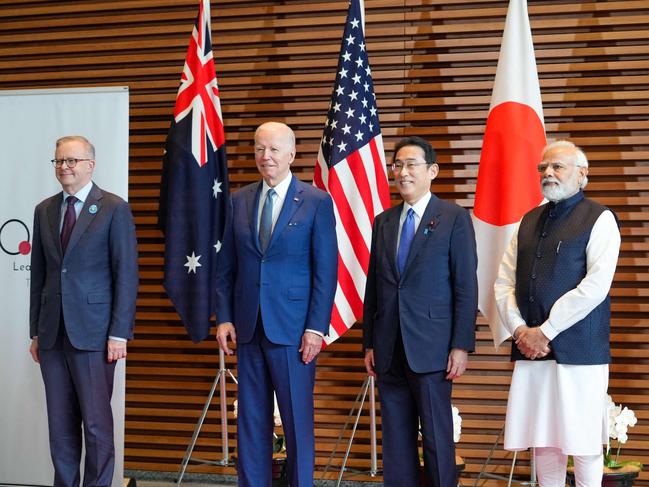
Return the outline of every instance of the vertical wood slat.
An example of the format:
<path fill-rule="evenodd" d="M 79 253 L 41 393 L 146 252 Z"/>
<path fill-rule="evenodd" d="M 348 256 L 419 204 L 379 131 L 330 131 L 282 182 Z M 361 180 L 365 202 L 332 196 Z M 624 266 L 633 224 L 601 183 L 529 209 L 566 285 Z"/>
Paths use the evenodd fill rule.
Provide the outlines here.
<path fill-rule="evenodd" d="M 0 89 L 14 89 L 119 85 L 130 86 L 130 199 L 137 221 L 142 282 L 138 302 L 136 338 L 130 345 L 127 374 L 126 468 L 176 471 L 216 369 L 217 361 L 215 341 L 192 346 L 161 287 L 163 240 L 155 225 L 162 153 L 188 40 L 197 9 L 196 0 L 131 0 L 122 2 L 24 1 L 0 1 Z M 613 358 L 610 387 L 615 399 L 633 408 L 640 419 L 623 453 L 649 463 L 649 403 L 647 399 L 649 372 L 647 297 L 649 293 L 648 255 L 649 89 L 649 18 L 646 1 L 579 2 L 568 0 L 529 0 L 548 138 L 569 137 L 584 147 L 592 166 L 587 194 L 612 207 L 621 217 L 623 246 L 613 291 Z M 495 0 L 366 0 L 367 44 L 388 157 L 398 138 L 415 133 L 430 139 L 440 156 L 441 174 L 432 187 L 441 196 L 472 208 L 481 143 L 508 2 Z M 255 125 L 267 120 L 283 120 L 293 126 L 298 138 L 298 156 L 293 170 L 303 179 L 310 180 L 333 82 L 346 6 L 346 1 L 212 1 L 213 44 L 221 92 L 231 176 L 234 189 L 257 178 L 250 146 Z M 475 476 L 502 425 L 511 370 L 506 348 L 494 351 L 486 323 L 479 319 L 477 348 L 468 373 L 454 386 L 454 401 L 465 419 L 459 453 L 467 460 L 467 476 Z M 364 378 L 360 354 L 360 329 L 358 325 L 320 356 L 316 392 L 316 435 L 317 465 L 321 469 Z M 217 415 L 211 412 L 199 444 L 200 454 L 219 458 L 219 428 Z M 363 416 L 349 464 L 366 470 L 369 456 L 368 418 Z M 507 472 L 511 455 L 498 449 L 490 471 Z M 235 473 L 233 468 L 191 467 L 191 471 Z M 524 459 L 515 471 L 520 476 L 530 474 Z M 643 474 L 638 485 L 649 485 L 649 475 Z M 229 402 L 235 398 L 234 386 L 229 386 Z"/>

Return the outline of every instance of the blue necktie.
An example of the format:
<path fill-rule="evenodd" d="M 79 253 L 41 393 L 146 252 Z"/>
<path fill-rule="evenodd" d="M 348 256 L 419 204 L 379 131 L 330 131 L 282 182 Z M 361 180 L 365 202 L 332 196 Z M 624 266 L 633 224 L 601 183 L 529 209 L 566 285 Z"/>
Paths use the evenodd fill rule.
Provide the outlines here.
<path fill-rule="evenodd" d="M 397 256 L 397 264 L 400 276 L 402 275 L 405 269 L 406 262 L 415 232 L 415 226 L 414 211 L 411 207 L 407 212 L 407 216 L 403 224 L 401 232 Z"/>
<path fill-rule="evenodd" d="M 271 188 L 267 193 L 263 208 L 262 210 L 259 228 L 259 241 L 262 252 L 265 252 L 269 243 L 272 232 L 272 219 L 273 201 L 276 194 L 275 190 Z"/>

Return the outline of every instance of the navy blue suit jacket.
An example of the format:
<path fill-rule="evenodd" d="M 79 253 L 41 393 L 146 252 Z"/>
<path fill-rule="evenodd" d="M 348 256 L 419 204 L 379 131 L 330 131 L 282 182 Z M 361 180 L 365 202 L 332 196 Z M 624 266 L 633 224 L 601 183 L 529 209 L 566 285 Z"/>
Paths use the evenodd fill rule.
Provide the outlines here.
<path fill-rule="evenodd" d="M 233 194 L 231 216 L 219 256 L 216 292 L 216 315 L 218 323 L 232 322 L 236 330 L 238 343 L 247 343 L 253 338 L 260 308 L 266 338 L 275 344 L 299 346 L 306 328 L 328 333 L 337 280 L 337 245 L 332 198 L 326 193 L 293 177 L 266 252 L 262 253 L 258 238 L 257 219 L 261 182 L 251 184 Z"/>
<path fill-rule="evenodd" d="M 475 237 L 469 213 L 457 205 L 441 200 L 432 194 L 414 238 L 403 275 L 399 275 L 396 262 L 399 219 L 404 204 L 387 210 L 376 217 L 373 227 L 371 254 L 365 295 L 363 339 L 364 348 L 374 348 L 375 369 L 380 375 L 388 370 L 391 363 L 399 326 L 408 363 L 413 372 L 424 373 L 445 370 L 450 350 L 456 348 L 472 351 L 474 347 L 478 292 L 476 275 L 477 261 Z"/>
<path fill-rule="evenodd" d="M 56 342 L 62 307 L 68 339 L 76 349 L 90 351 L 104 351 L 109 336 L 132 339 L 138 284 L 137 245 L 134 221 L 128 204 L 116 195 L 102 190 L 94 184 L 83 206 L 72 232 L 65 255 L 63 255 L 60 238 L 61 209 L 63 194 L 59 193 L 41 202 L 35 209 L 31 263 L 30 322 L 30 337 L 38 336 L 40 349 L 50 349 Z"/>

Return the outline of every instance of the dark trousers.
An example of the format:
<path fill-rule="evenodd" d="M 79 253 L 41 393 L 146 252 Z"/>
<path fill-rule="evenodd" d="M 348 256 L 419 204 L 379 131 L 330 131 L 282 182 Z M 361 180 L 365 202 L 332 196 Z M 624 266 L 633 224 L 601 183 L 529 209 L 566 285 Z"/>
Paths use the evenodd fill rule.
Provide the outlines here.
<path fill-rule="evenodd" d="M 244 487 L 271 487 L 273 416 L 274 403 L 273 390 L 277 396 L 286 442 L 288 476 L 291 487 L 311 487 L 313 483 L 313 473 L 315 457 L 314 446 L 313 392 L 315 377 L 315 360 L 306 366 L 302 361 L 298 346 L 277 345 L 267 339 L 259 319 L 252 342 L 237 345 L 238 369 L 238 437 L 237 441 L 238 459 L 238 485 Z"/>
<path fill-rule="evenodd" d="M 455 451 L 451 405 L 452 382 L 445 379 L 446 371 L 441 371 L 421 374 L 411 370 L 407 362 L 400 333 L 397 341 L 391 366 L 387 373 L 379 374 L 377 380 L 381 402 L 382 444 L 384 483 L 385 487 L 419 487 L 419 473 L 418 434 L 420 422 L 422 431 L 425 477 L 426 485 L 437 487 L 452 487 L 456 485 Z"/>
<path fill-rule="evenodd" d="M 39 351 L 41 371 L 45 387 L 48 418 L 50 449 L 55 472 L 54 487 L 77 487 L 80 483 L 80 465 L 82 449 L 82 434 L 85 444 L 84 487 L 111 487 L 114 468 L 114 455 L 113 420 L 110 402 L 112 395 L 115 363 L 107 364 L 106 351 L 84 351 L 76 349 L 71 345 L 62 323 L 56 345 L 51 349 Z"/>

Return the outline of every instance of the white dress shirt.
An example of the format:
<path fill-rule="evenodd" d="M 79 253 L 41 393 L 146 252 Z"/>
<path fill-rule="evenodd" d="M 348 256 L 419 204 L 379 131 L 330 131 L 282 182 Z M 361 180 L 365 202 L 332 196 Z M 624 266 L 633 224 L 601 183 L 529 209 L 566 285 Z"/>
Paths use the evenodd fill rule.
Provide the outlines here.
<path fill-rule="evenodd" d="M 413 206 L 404 201 L 402 211 L 400 215 L 397 242 L 397 250 L 399 246 L 402 228 L 408 212 L 411 207 L 414 213 L 415 235 L 417 231 L 420 223 L 427 206 L 432 196 L 430 192 L 426 192 Z"/>
<path fill-rule="evenodd" d="M 283 206 L 293 174 L 289 171 L 286 177 L 272 189 L 274 189 L 276 194 L 273 202 L 272 217 L 271 236 Z M 262 187 L 258 205 L 257 220 L 257 230 L 258 232 L 263 208 L 268 192 L 271 188 L 264 179 L 262 182 Z"/>
<path fill-rule="evenodd" d="M 91 190 L 93 185 L 92 181 L 90 181 L 74 195 L 78 201 L 75 201 L 74 208 L 77 220 L 79 217 L 80 213 Z M 63 230 L 62 229 L 64 216 L 67 209 L 67 198 L 71 195 L 64 190 L 63 191 L 63 198 L 60 211 L 59 231 Z"/>

